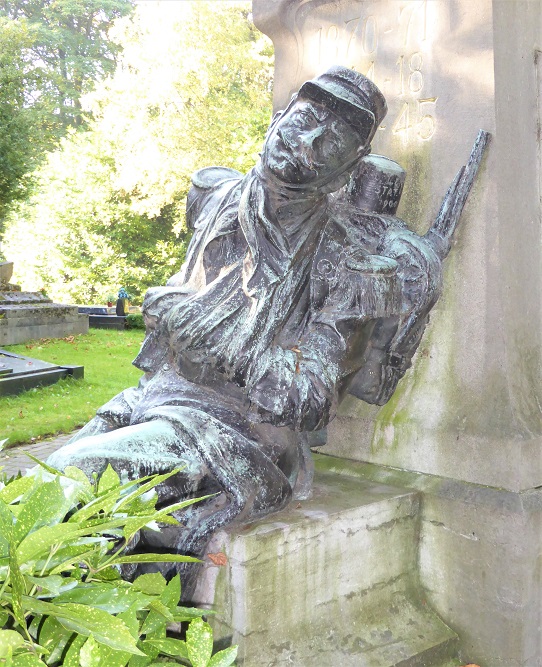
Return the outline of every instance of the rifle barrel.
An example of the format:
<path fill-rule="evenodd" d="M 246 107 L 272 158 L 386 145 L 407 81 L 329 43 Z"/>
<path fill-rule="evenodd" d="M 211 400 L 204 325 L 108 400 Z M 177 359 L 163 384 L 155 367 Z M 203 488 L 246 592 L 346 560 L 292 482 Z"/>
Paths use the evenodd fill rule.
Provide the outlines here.
<path fill-rule="evenodd" d="M 480 130 L 474 144 L 467 164 L 459 170 L 443 201 L 440 211 L 428 233 L 429 238 L 436 234 L 446 241 L 450 242 L 458 223 L 481 163 L 486 148 L 491 136 L 487 131 Z"/>

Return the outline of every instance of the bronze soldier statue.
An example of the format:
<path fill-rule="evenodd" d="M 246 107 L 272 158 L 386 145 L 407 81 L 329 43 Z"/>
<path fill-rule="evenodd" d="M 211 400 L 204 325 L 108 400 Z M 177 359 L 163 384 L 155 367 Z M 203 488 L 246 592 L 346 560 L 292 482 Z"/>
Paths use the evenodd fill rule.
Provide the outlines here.
<path fill-rule="evenodd" d="M 472 160 L 451 189 L 439 218 L 424 238 L 413 233 L 395 215 L 405 176 L 400 167 L 386 158 L 369 155 L 371 141 L 387 110 L 384 96 L 370 80 L 353 70 L 337 66 L 303 84 L 286 109 L 274 117 L 265 140 L 260 161 L 246 176 L 229 168 L 211 167 L 195 173 L 187 202 L 187 223 L 194 230 L 184 266 L 165 286 L 149 289 L 142 308 L 148 333 L 134 364 L 145 373 L 138 387 L 125 390 L 98 410 L 97 416 L 47 462 L 60 469 L 74 464 L 88 473 L 101 473 L 109 462 L 119 473 L 132 477 L 186 467 L 159 489 L 161 501 L 211 494 L 215 496 L 182 511 L 182 525 L 142 534 L 138 549 L 167 546 L 186 554 L 201 555 L 213 531 L 236 522 L 244 522 L 283 508 L 291 499 L 307 497 L 313 475 L 306 434 L 323 429 L 334 416 L 341 399 L 348 390 L 368 402 L 382 404 L 389 398 L 409 364 L 441 288 L 441 266 L 487 139 L 484 134 Z"/>

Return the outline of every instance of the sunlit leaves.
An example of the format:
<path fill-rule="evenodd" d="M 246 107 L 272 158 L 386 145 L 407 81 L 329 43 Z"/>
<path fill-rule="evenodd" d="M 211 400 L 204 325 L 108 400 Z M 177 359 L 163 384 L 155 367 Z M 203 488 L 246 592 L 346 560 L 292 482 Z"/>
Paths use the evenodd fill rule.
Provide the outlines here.
<path fill-rule="evenodd" d="M 150 286 L 162 284 L 178 270 L 184 255 L 188 235 L 184 226 L 184 205 L 193 171 L 216 163 L 245 171 L 254 165 L 271 115 L 271 93 L 272 53 L 269 42 L 248 21 L 249 3 L 181 3 L 154 3 L 138 6 L 133 22 L 125 18 L 113 37 L 123 44 L 123 54 L 116 72 L 87 99 L 95 115 L 89 132 L 72 134 L 41 171 L 39 188 L 34 198 L 10 219 L 5 245 L 19 281 L 31 287 L 46 286 L 48 293 L 58 300 L 104 303 L 108 294 L 123 285 L 139 299 Z"/>
<path fill-rule="evenodd" d="M 113 70 L 119 47 L 109 39 L 107 32 L 115 18 L 123 16 L 133 8 L 130 0 L 87 0 L 83 3 L 72 0 L 4 0 L 0 5 L 0 233 L 5 215 L 15 202 L 28 196 L 32 180 L 32 172 L 47 150 L 51 150 L 69 126 L 80 126 L 84 120 L 80 99 L 82 94 L 90 89 L 97 78 Z"/>
<path fill-rule="evenodd" d="M 212 630 L 200 617 L 211 612 L 179 606 L 181 588 L 179 575 L 168 582 L 159 572 L 142 574 L 132 583 L 122 580 L 115 565 L 161 562 L 193 562 L 197 559 L 175 554 L 124 554 L 128 541 L 121 538 L 123 529 L 129 535 L 150 522 L 157 523 L 194 501 L 184 501 L 156 511 L 157 495 L 154 488 L 177 471 L 122 483 L 111 467 L 93 484 L 79 470 L 71 467 L 67 474 L 55 473 L 54 469 L 36 468 L 29 476 L 10 481 L 1 489 L 0 510 L 0 626 L 0 662 L 16 667 L 59 666 L 68 667 L 147 667 L 154 661 L 189 664 L 193 667 L 228 667 L 235 658 L 236 649 L 227 649 L 212 656 Z M 173 623 L 189 622 L 187 642 L 167 636 L 167 626 Z"/>
<path fill-rule="evenodd" d="M 0 658 L 4 658 L 11 652 L 15 649 L 23 645 L 24 641 L 23 637 L 18 633 L 14 631 L 10 630 L 0 630 Z"/>
<path fill-rule="evenodd" d="M 212 654 L 213 642 L 212 637 L 213 635 L 210 626 L 201 619 L 196 619 L 191 623 L 186 635 L 186 643 L 189 657 L 194 667 L 207 667 Z"/>

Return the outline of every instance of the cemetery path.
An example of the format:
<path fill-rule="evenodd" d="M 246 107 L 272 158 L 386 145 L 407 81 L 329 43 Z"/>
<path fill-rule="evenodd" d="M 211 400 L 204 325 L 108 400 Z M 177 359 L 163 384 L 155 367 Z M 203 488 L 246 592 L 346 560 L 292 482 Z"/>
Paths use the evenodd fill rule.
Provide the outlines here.
<path fill-rule="evenodd" d="M 68 442 L 74 433 L 64 434 L 52 439 L 38 441 L 33 443 L 20 445 L 4 451 L 0 453 L 0 466 L 9 477 L 16 474 L 20 470 L 23 474 L 26 469 L 35 466 L 34 462 L 26 456 L 24 452 L 28 452 L 41 460 L 45 461 L 51 453 Z"/>

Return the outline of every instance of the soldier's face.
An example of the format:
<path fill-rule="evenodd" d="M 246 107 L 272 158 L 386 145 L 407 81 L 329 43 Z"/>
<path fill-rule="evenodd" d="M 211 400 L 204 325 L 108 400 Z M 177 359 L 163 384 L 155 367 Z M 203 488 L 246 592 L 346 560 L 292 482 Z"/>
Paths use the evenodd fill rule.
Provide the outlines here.
<path fill-rule="evenodd" d="M 295 184 L 312 184 L 340 170 L 341 166 L 350 164 L 362 146 L 362 140 L 352 127 L 324 106 L 314 101 L 301 99 L 296 101 L 288 111 L 279 121 L 267 138 L 262 153 L 262 165 L 283 182 Z"/>

